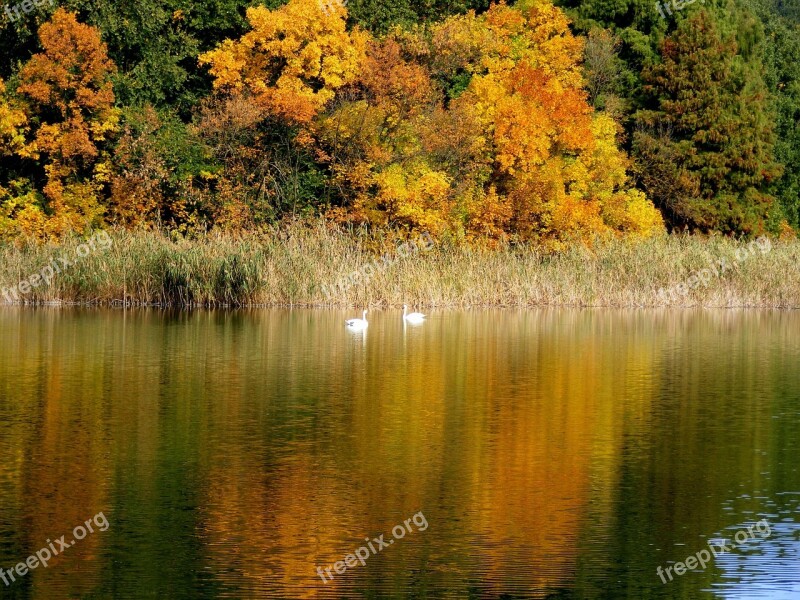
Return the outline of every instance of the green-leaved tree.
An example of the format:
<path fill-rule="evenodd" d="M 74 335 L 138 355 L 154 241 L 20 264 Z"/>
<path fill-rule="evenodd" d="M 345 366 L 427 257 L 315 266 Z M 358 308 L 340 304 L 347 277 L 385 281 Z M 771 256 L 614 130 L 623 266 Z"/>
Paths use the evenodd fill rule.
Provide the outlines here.
<path fill-rule="evenodd" d="M 661 48 L 662 61 L 643 71 L 644 91 L 651 107 L 638 113 L 633 145 L 639 160 L 640 179 L 647 192 L 673 227 L 704 231 L 715 230 L 730 234 L 756 234 L 776 226 L 774 215 L 779 212 L 773 196 L 768 193 L 769 184 L 782 174 L 781 166 L 774 160 L 774 119 L 762 73 L 760 24 L 753 19 L 740 18 L 735 27 L 727 27 L 709 11 L 701 10 L 681 22 L 675 32 L 665 39 Z"/>

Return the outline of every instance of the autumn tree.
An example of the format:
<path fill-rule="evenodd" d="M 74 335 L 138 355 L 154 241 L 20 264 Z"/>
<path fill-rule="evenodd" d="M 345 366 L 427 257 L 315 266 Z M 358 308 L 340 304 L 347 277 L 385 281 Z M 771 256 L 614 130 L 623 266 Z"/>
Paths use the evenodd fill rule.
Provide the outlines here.
<path fill-rule="evenodd" d="M 214 77 L 215 95 L 202 105 L 197 123 L 201 133 L 224 168 L 215 182 L 220 210 L 234 221 L 243 224 L 278 218 L 287 212 L 302 213 L 324 195 L 323 176 L 308 145 L 310 123 L 334 99 L 336 91 L 354 80 L 362 60 L 368 34 L 357 28 L 347 31 L 345 7 L 335 2 L 325 5 L 317 0 L 292 0 L 274 11 L 262 6 L 247 9 L 250 30 L 237 40 L 227 40 L 199 58 Z"/>
<path fill-rule="evenodd" d="M 35 146 L 30 139 L 30 125 L 28 117 L 20 101 L 9 93 L 4 82 L 0 79 L 0 172 L 4 177 L 0 181 L 0 237 L 12 237 L 18 234 L 34 234 L 38 231 L 39 212 L 30 208 L 35 199 L 35 194 L 21 171 L 25 159 L 34 159 L 38 157 Z"/>
<path fill-rule="evenodd" d="M 235 94 L 245 94 L 274 116 L 292 123 L 308 123 L 334 96 L 336 90 L 354 79 L 362 56 L 366 37 L 359 29 L 347 32 L 345 20 L 346 12 L 344 6 L 334 2 L 324 6 L 317 0 L 294 0 L 274 11 L 262 6 L 247 9 L 247 17 L 252 29 L 237 40 L 226 40 L 216 49 L 200 56 L 200 63 L 209 65 L 215 88 Z"/>
<path fill-rule="evenodd" d="M 98 222 L 104 211 L 102 199 L 112 168 L 108 152 L 109 140 L 116 130 L 118 118 L 111 81 L 115 68 L 96 29 L 78 22 L 74 14 L 59 8 L 39 30 L 42 52 L 35 54 L 20 70 L 16 92 L 22 100 L 31 124 L 32 140 L 27 152 L 35 152 L 44 168 L 42 174 L 33 176 L 34 181 L 40 177 L 43 181 L 43 197 L 28 202 L 24 209 L 40 235 L 57 236 L 70 231 L 83 232 Z M 18 156 L 25 158 L 25 152 L 19 151 Z"/>
<path fill-rule="evenodd" d="M 4 82 L 0 78 L 0 155 L 7 156 L 18 154 L 24 154 L 30 151 L 29 145 L 26 139 L 26 134 L 29 129 L 28 118 L 20 104 L 12 99 L 8 93 Z"/>
<path fill-rule="evenodd" d="M 108 221 L 128 227 L 164 227 L 180 231 L 207 228 L 215 219 L 214 209 L 206 190 L 216 170 L 208 150 L 195 128 L 184 124 L 175 112 L 156 109 L 150 105 L 123 109 L 120 132 L 114 151 L 115 170 L 111 178 Z"/>

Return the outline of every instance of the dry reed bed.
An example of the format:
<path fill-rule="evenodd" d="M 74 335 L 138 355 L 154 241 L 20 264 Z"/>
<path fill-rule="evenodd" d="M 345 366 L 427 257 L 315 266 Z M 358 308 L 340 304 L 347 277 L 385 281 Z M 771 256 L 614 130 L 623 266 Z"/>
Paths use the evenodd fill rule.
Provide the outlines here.
<path fill-rule="evenodd" d="M 773 241 L 767 251 L 753 245 L 745 256 L 746 243 L 719 237 L 666 236 L 634 243 L 615 241 L 550 255 L 528 248 L 480 249 L 442 245 L 401 257 L 391 244 L 363 233 L 342 232 L 318 220 L 249 236 L 214 234 L 195 240 L 173 240 L 159 233 L 111 231 L 112 245 L 91 252 L 44 283 L 19 296 L 19 304 L 67 303 L 192 306 L 246 305 L 397 306 L 406 303 L 417 307 L 538 306 L 550 305 L 624 307 L 676 306 L 800 308 L 800 241 Z M 57 257 L 74 257 L 81 240 L 73 239 L 58 245 L 0 246 L 0 303 L 8 303 L 1 290 L 29 280 Z M 378 246 L 395 260 L 345 290 L 335 291 L 336 281 L 378 259 Z M 658 296 L 658 288 L 671 288 L 705 268 L 706 285 L 699 283 L 685 295 Z M 718 260 L 725 258 L 731 267 L 720 273 Z M 328 297 L 323 286 L 334 290 Z"/>

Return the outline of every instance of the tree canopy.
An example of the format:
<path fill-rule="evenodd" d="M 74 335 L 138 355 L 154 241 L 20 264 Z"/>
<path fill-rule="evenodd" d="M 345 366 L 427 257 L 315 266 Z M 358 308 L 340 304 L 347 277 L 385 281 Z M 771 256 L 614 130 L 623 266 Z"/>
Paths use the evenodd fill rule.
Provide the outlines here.
<path fill-rule="evenodd" d="M 67 0 L 59 9 L 45 3 L 19 19 L 3 22 L 0 67 L 0 237 L 56 237 L 109 224 L 173 229 L 250 228 L 291 215 L 324 214 L 339 222 L 429 232 L 458 241 L 488 243 L 501 238 L 528 240 L 554 249 L 604 236 L 649 236 L 667 227 L 745 236 L 769 232 L 787 233 L 800 225 L 800 71 L 794 59 L 800 44 L 797 15 L 776 0 L 710 0 L 664 11 L 645 0 L 560 0 L 560 7 L 543 0 L 490 5 L 482 0 L 350 0 L 266 0 L 134 0 L 128 4 L 100 0 Z"/>

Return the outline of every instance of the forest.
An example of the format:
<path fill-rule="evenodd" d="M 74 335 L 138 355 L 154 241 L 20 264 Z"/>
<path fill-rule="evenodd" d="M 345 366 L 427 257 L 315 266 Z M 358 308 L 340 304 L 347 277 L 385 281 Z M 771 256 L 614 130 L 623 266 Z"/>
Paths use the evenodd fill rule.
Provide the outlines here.
<path fill-rule="evenodd" d="M 27 0 L 3 6 L 0 42 L 0 240 L 54 240 L 103 228 L 156 230 L 189 237 L 210 231 L 249 232 L 290 220 L 320 218 L 327 222 L 409 234 L 420 231 L 449 243 L 490 247 L 510 240 L 554 251 L 599 238 L 647 238 L 669 230 L 747 238 L 765 234 L 793 237 L 800 222 L 800 27 L 800 9 L 781 0 L 658 2 L 646 0 L 520 0 L 513 4 L 466 0 L 291 0 L 287 3 L 234 0 L 74 0 L 38 3 Z"/>

